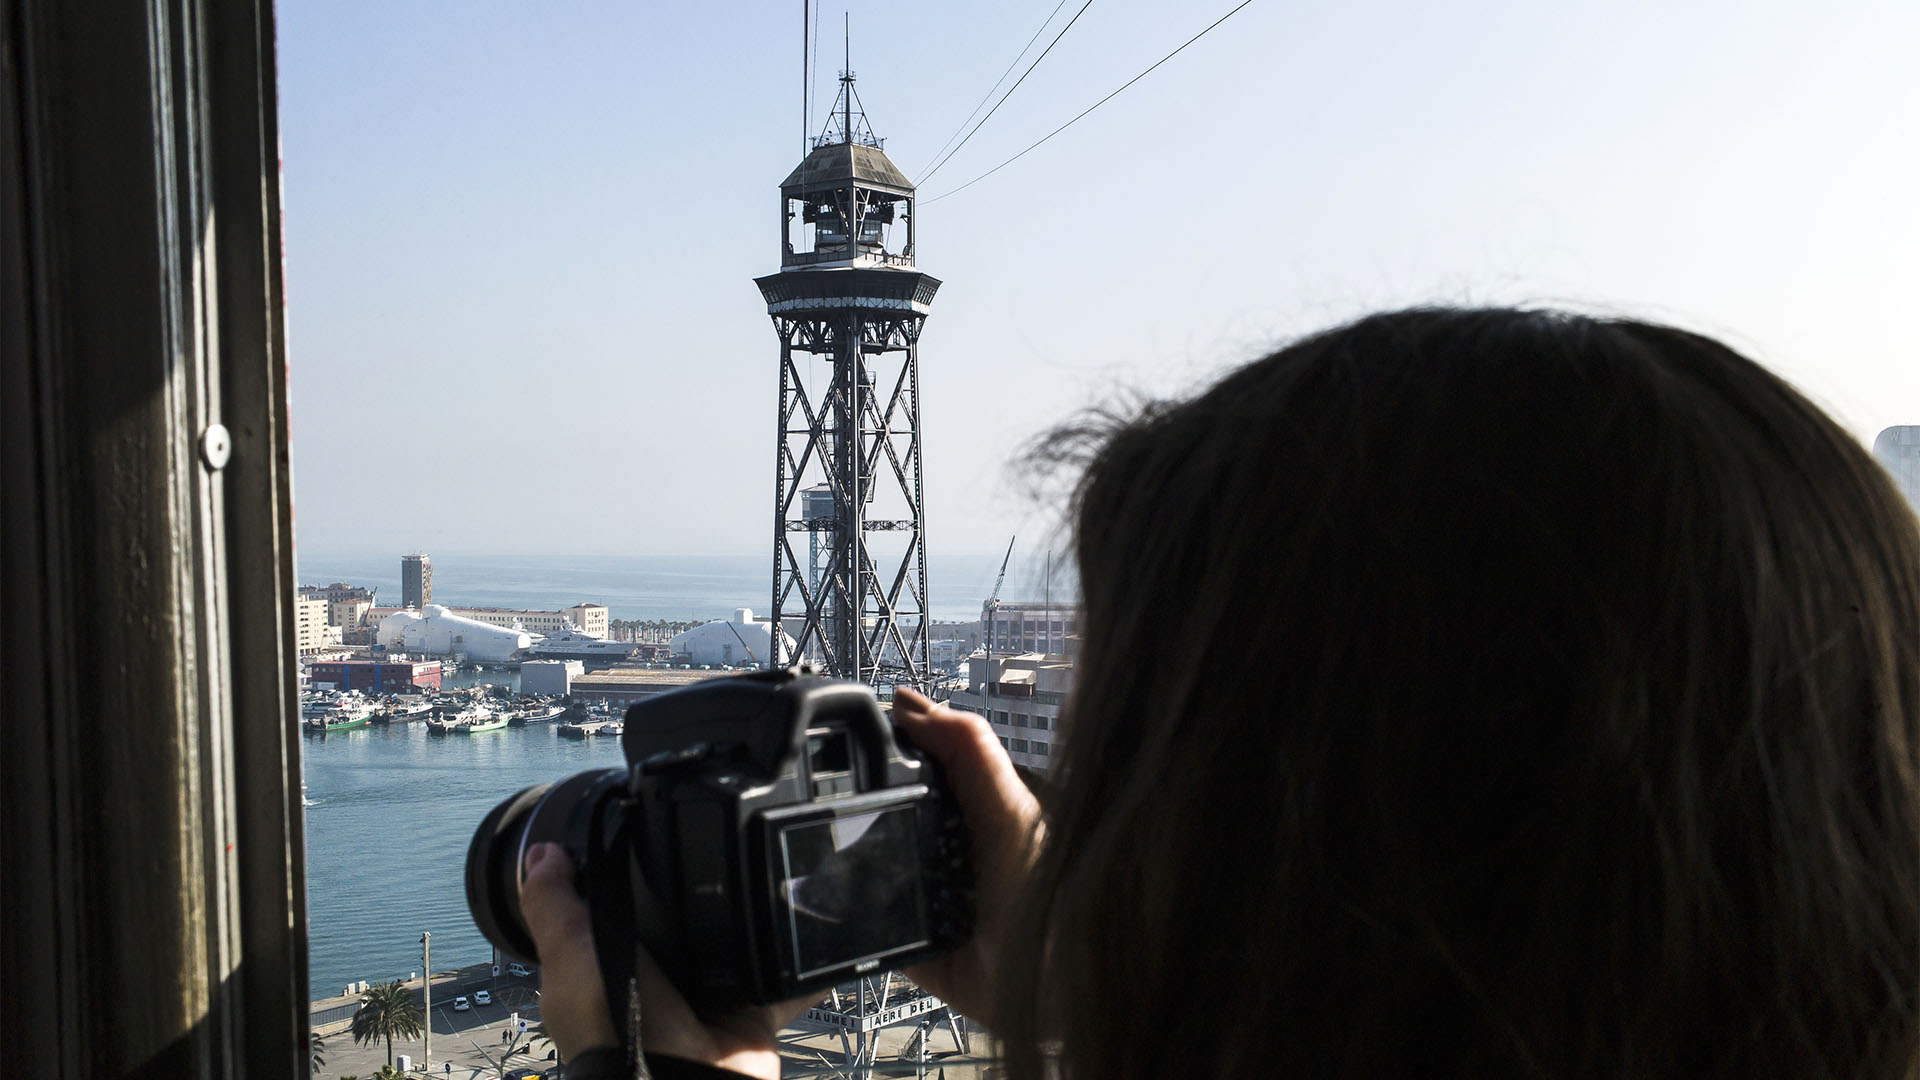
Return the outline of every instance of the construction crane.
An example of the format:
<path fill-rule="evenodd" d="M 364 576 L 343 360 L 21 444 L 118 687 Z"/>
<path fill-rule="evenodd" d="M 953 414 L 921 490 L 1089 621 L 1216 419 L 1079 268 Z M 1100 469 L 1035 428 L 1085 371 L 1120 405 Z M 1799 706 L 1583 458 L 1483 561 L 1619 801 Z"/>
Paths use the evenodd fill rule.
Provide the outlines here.
<path fill-rule="evenodd" d="M 993 672 L 991 664 L 994 636 L 995 618 L 1000 601 L 1000 594 L 1007 571 L 1017 534 L 1010 537 L 1009 544 L 989 599 L 986 604 L 987 614 L 985 649 L 985 678 L 982 688 L 983 701 L 988 695 L 993 681 Z"/>

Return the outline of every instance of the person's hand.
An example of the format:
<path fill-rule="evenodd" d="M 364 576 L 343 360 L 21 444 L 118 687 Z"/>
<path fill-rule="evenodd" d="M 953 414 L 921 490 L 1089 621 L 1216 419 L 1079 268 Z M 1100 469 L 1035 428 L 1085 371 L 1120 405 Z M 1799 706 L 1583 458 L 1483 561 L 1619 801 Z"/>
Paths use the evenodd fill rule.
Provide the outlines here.
<path fill-rule="evenodd" d="M 967 822 L 975 882 L 975 921 L 973 937 L 955 951 L 906 970 L 909 977 L 962 1012 L 992 1026 L 997 956 L 1010 910 L 1023 888 L 1040 840 L 1041 821 L 1039 803 L 1018 776 L 1004 748 L 984 718 L 941 705 L 909 689 L 897 687 L 893 699 L 893 719 L 913 744 L 939 764 Z"/>
<path fill-rule="evenodd" d="M 613 1021 L 595 951 L 588 908 L 575 889 L 573 864 L 558 845 L 546 843 L 529 848 L 520 895 L 522 914 L 539 953 L 542 981 L 541 1016 L 562 1058 L 570 1059 L 589 1049 L 621 1046 L 622 1042 Z M 780 1065 L 775 1038 L 813 999 L 805 999 L 761 1007 L 750 1007 L 702 1021 L 646 951 L 635 944 L 635 976 L 640 996 L 641 1046 L 648 1053 L 662 1053 L 771 1080 L 780 1078 Z"/>

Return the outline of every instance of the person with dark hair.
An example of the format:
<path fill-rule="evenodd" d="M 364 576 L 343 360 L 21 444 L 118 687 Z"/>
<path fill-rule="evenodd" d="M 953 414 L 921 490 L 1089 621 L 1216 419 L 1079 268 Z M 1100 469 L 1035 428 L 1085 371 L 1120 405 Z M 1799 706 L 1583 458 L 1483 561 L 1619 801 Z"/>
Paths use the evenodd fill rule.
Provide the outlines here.
<path fill-rule="evenodd" d="M 1084 465 L 1073 506 L 1085 634 L 1043 805 L 1023 786 L 986 722 L 900 690 L 895 722 L 944 765 L 973 831 L 981 903 L 973 943 L 910 975 L 993 1030 L 1018 1080 L 1270 1076 L 1920 1076 L 1920 527 L 1887 478 L 1855 441 L 1786 383 L 1714 340 L 1664 326 L 1551 312 L 1431 309 L 1382 314 L 1302 340 L 1238 370 L 1198 396 L 1121 420 L 1068 426 L 1042 445 L 1041 460 Z M 613 1040 L 603 1005 L 555 1008 L 555 983 L 599 986 L 564 858 L 532 866 L 522 901 L 548 973 L 547 1020 L 565 1054 Z M 772 1036 L 793 1012 L 697 1019 L 659 979 L 643 988 L 642 1041 L 663 1055 L 777 1077 Z"/>

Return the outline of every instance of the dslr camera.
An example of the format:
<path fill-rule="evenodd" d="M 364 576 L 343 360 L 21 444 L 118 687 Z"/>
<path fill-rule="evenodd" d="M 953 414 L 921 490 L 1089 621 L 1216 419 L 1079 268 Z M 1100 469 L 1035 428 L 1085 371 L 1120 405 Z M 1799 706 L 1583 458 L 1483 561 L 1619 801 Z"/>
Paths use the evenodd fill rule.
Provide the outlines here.
<path fill-rule="evenodd" d="M 869 687 L 793 668 L 711 679 L 630 706 L 622 739 L 626 767 L 587 771 L 513 794 L 483 818 L 469 848 L 465 878 L 469 906 L 480 931 L 511 959 L 539 960 L 518 906 L 524 854 L 532 843 L 557 842 L 573 860 L 577 884 L 591 912 L 594 940 L 617 1026 L 625 1010 L 636 942 L 642 945 L 701 1014 L 798 997 L 876 970 L 902 967 L 948 951 L 971 932 L 971 876 L 960 814 L 934 764 L 896 736 Z"/>

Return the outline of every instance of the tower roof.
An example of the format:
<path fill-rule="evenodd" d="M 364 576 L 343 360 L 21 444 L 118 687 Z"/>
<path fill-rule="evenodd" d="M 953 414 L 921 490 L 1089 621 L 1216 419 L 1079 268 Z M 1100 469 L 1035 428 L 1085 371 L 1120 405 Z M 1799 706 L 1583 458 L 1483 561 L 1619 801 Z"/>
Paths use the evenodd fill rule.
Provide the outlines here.
<path fill-rule="evenodd" d="M 782 193 L 837 187 L 851 181 L 905 195 L 913 194 L 913 184 L 880 148 L 855 142 L 838 142 L 816 147 L 781 184 Z"/>

